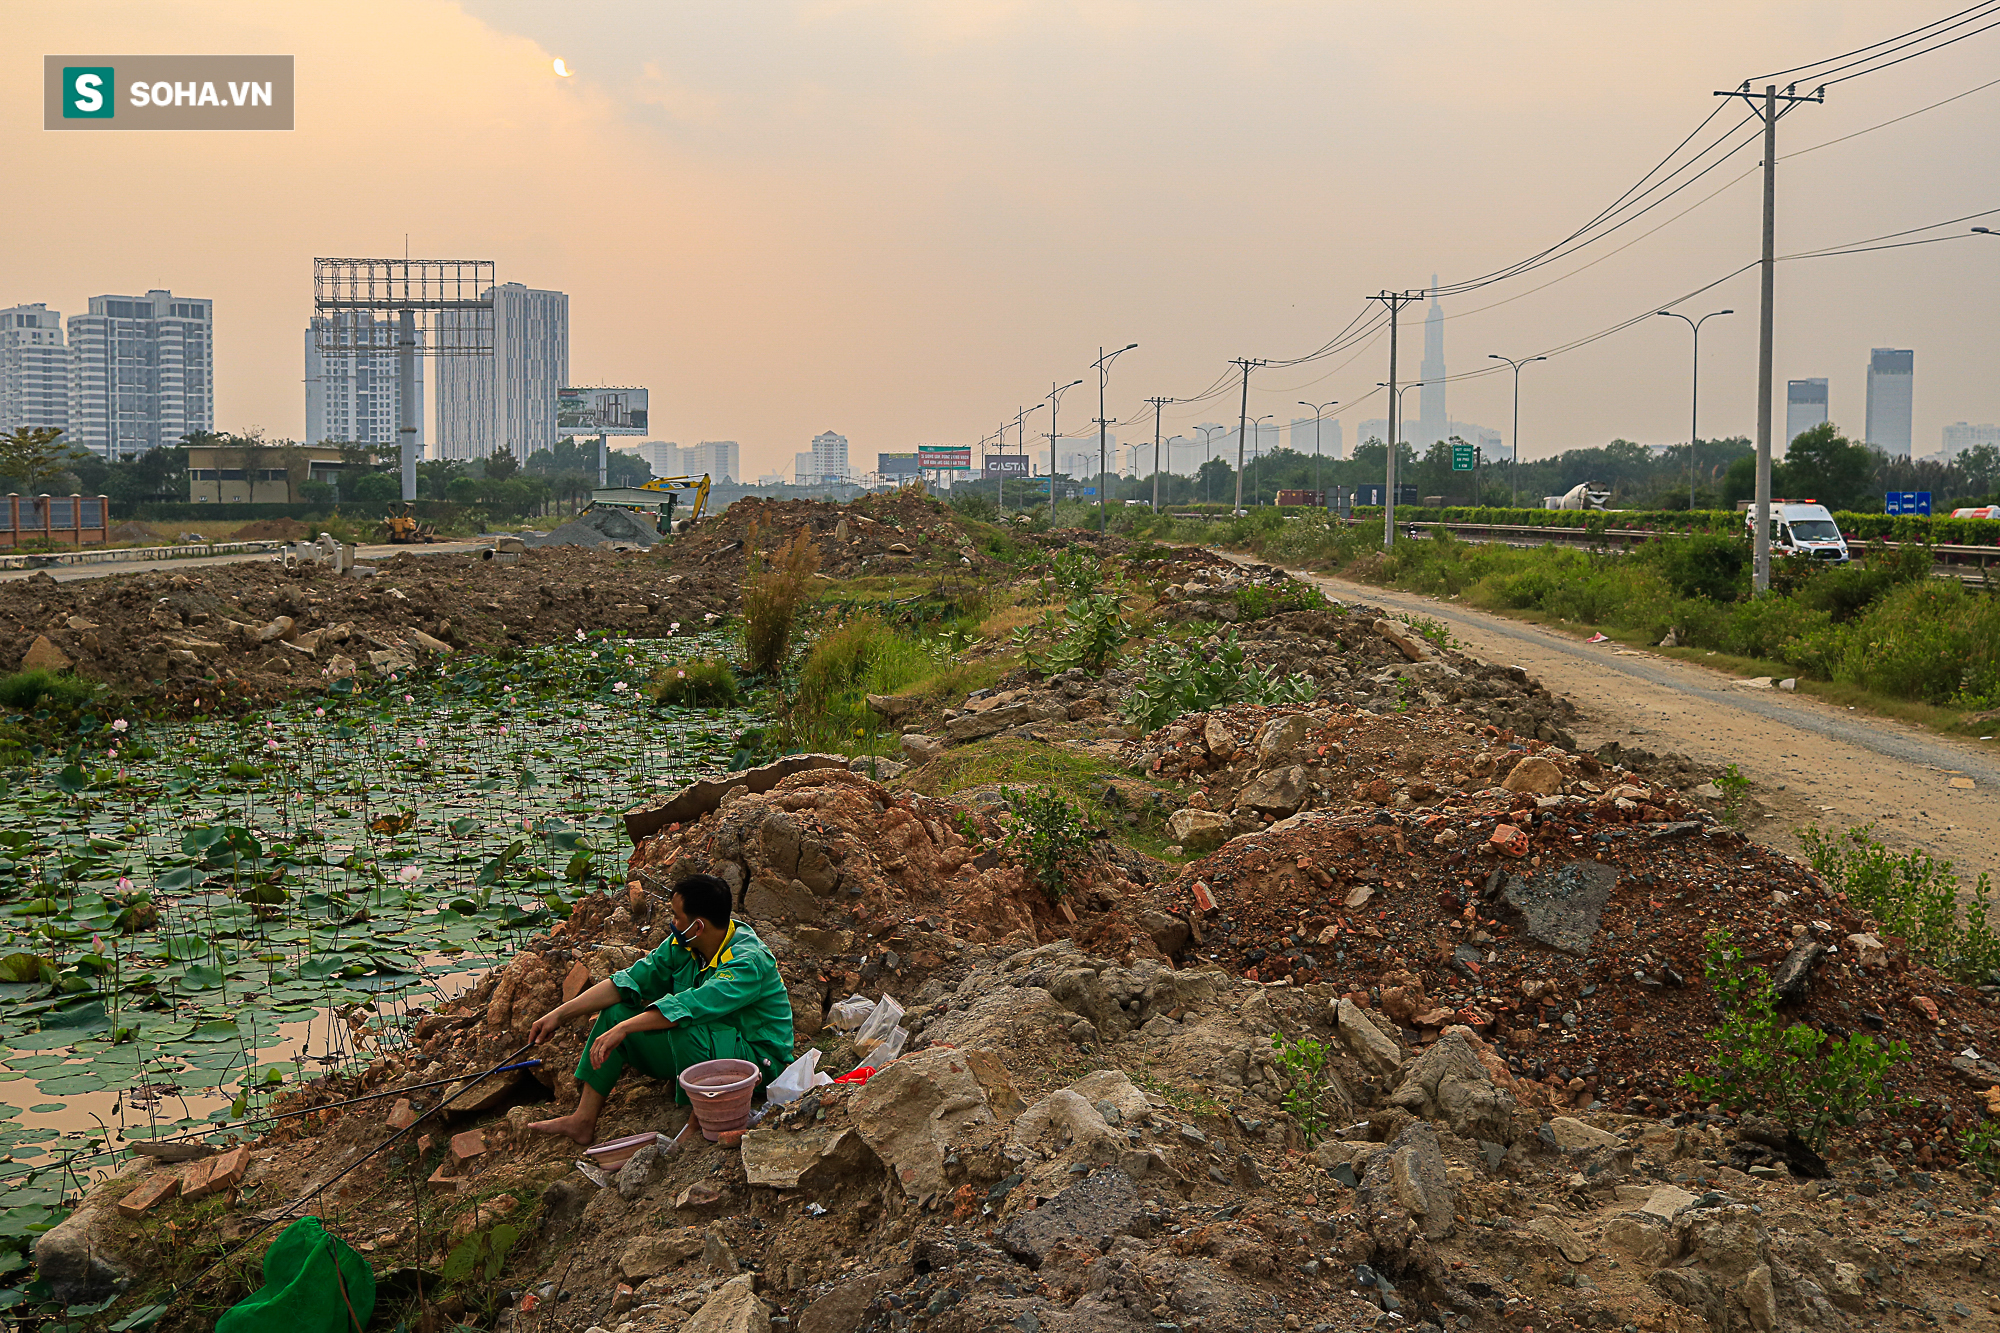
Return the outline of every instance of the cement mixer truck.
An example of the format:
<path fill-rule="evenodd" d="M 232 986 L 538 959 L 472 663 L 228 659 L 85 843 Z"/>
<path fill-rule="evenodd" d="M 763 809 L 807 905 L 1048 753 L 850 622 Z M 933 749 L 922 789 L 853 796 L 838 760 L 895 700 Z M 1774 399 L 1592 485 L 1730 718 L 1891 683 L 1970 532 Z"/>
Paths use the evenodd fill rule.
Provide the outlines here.
<path fill-rule="evenodd" d="M 1588 481 L 1577 485 L 1563 495 L 1543 497 L 1543 508 L 1549 510 L 1567 510 L 1604 509 L 1611 493 L 1607 490 L 1596 490 Z"/>

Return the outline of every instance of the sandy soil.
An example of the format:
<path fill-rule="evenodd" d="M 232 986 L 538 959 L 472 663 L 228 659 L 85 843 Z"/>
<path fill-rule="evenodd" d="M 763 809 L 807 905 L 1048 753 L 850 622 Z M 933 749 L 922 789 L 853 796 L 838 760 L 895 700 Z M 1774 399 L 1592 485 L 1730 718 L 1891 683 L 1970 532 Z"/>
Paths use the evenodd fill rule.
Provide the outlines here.
<path fill-rule="evenodd" d="M 1877 824 L 1879 837 L 1894 847 L 1918 845 L 1953 861 L 1968 879 L 1984 872 L 2000 877 L 2000 745 L 1942 737 L 1907 723 L 1865 715 L 1803 696 L 1748 688 L 1738 678 L 1614 643 L 1591 645 L 1567 634 L 1435 598 L 1294 571 L 1341 600 L 1419 614 L 1445 622 L 1476 656 L 1522 666 L 1575 703 L 1583 715 L 1573 728 L 1580 744 L 1591 749 L 1609 739 L 1659 752 L 1676 751 L 1715 765 L 1734 763 L 1750 778 L 1761 809 L 1748 830 L 1759 842 L 1795 854 L 1799 826 Z M 1973 781 L 1971 790 L 1951 787 L 1954 777 Z"/>

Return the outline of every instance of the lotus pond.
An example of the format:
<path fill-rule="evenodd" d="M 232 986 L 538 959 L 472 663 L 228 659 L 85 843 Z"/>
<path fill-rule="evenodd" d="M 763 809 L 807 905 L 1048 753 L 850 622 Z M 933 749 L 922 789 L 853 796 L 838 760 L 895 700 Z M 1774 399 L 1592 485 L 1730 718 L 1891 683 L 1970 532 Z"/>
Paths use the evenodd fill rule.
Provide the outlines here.
<path fill-rule="evenodd" d="M 340 682 L 332 695 L 238 718 L 165 723 L 84 715 L 71 744 L 0 776 L 0 1272 L 23 1265 L 22 1243 L 56 1216 L 65 1194 L 124 1140 L 220 1128 L 250 1114 L 290 1081 L 357 1069 L 405 1044 L 418 1015 L 567 912 L 572 901 L 622 878 L 625 809 L 732 763 L 751 712 L 656 707 L 641 689 L 659 672 L 719 650 L 722 634 L 654 640 L 593 637 L 504 659 L 451 661 L 382 680 Z"/>

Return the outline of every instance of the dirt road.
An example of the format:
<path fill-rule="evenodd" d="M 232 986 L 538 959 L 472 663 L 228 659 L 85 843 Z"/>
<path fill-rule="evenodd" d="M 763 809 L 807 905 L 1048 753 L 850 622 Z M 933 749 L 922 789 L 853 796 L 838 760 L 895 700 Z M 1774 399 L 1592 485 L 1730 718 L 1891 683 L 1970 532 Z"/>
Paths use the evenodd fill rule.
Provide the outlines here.
<path fill-rule="evenodd" d="M 1439 599 L 1295 571 L 1334 597 L 1443 621 L 1479 657 L 1525 667 L 1551 689 L 1569 696 L 1585 716 L 1574 731 L 1588 749 L 1610 740 L 1658 752 L 1675 751 L 1714 765 L 1733 763 L 1752 780 L 1764 817 L 1751 820 L 1753 835 L 1766 844 L 1796 854 L 1795 828 L 1813 823 L 1839 828 L 1872 822 L 1891 846 L 1917 845 L 1953 861 L 1968 879 L 1986 871 L 2000 880 L 2000 744 L 1942 738 L 1909 724 L 1862 714 L 1804 696 L 1749 688 L 1730 676 L 1613 643 L 1591 645 L 1565 634 Z M 1950 785 L 1953 779 L 1972 781 L 1970 790 Z"/>
<path fill-rule="evenodd" d="M 60 582 L 94 579 L 153 570 L 165 571 L 180 570 L 194 567 L 271 562 L 278 558 L 274 551 L 196 557 L 127 561 L 110 561 L 88 564 L 51 566 L 44 570 L 0 570 L 0 582 L 23 580 L 43 571 Z M 370 563 L 403 552 L 419 555 L 460 553 L 473 550 L 486 543 L 473 539 L 423 545 L 395 546 L 383 544 L 364 544 L 357 547 L 356 560 L 362 563 Z"/>

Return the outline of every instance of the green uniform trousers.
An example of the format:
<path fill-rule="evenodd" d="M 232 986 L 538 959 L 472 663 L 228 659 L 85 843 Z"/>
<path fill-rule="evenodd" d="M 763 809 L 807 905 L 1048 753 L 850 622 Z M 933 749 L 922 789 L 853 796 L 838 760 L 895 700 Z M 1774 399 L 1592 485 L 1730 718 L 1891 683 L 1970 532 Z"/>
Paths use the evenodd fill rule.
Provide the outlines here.
<path fill-rule="evenodd" d="M 598 1037 L 615 1025 L 651 1009 L 620 1002 L 602 1011 L 589 1036 L 575 1072 L 578 1079 L 606 1097 L 628 1064 L 643 1074 L 673 1083 L 676 1101 L 685 1105 L 690 1100 L 678 1084 L 678 1075 L 693 1064 L 716 1059 L 738 1059 L 756 1063 L 757 1056 L 736 1027 L 720 1022 L 683 1024 L 670 1028 L 629 1034 L 596 1069 L 590 1065 L 590 1049 Z"/>

